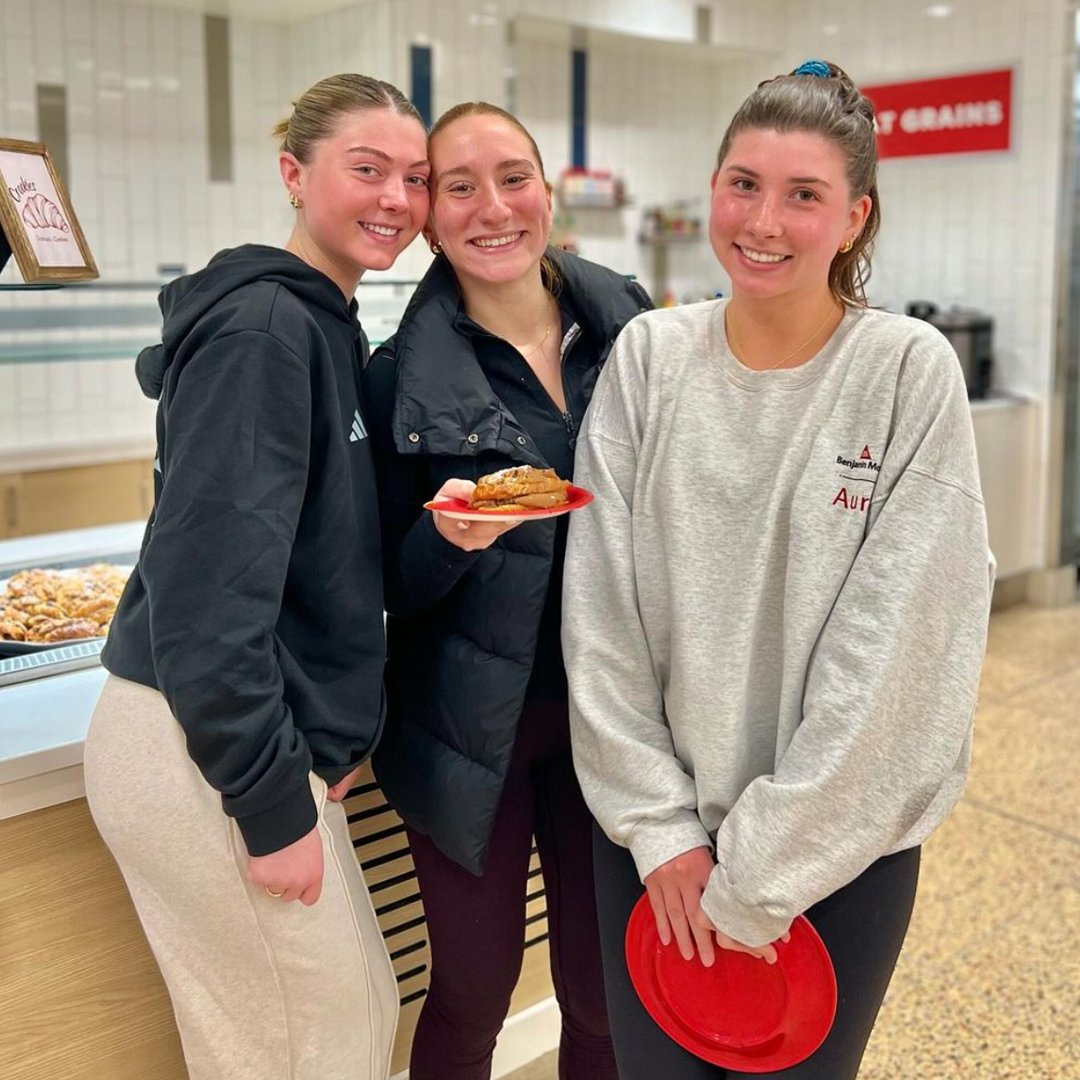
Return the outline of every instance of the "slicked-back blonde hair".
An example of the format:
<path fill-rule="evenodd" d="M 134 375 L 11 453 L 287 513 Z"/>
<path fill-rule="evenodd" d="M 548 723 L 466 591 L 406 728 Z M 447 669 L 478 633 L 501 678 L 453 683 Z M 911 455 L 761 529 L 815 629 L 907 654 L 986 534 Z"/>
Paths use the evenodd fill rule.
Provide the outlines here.
<path fill-rule="evenodd" d="M 309 163 L 315 145 L 332 134 L 340 117 L 349 113 L 374 109 L 388 109 L 403 116 L 414 119 L 423 126 L 423 121 L 418 111 L 399 89 L 387 82 L 355 73 L 346 73 L 325 78 L 308 89 L 294 102 L 291 116 L 278 123 L 273 130 L 281 151 L 289 152 L 302 163 Z"/>

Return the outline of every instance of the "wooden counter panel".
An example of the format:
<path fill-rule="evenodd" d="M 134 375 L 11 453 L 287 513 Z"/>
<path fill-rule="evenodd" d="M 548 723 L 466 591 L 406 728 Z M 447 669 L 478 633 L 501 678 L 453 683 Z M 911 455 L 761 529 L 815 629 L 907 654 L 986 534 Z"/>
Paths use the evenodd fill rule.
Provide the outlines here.
<path fill-rule="evenodd" d="M 84 799 L 0 821 L 0 848 L 4 859 L 0 893 L 0 1080 L 184 1080 L 186 1074 L 169 998 L 117 868 L 94 827 Z M 428 985 L 430 958 L 422 907 L 401 821 L 384 803 L 377 789 L 363 787 L 344 803 L 354 841 L 397 975 L 402 1006 L 392 1071 L 406 1069 L 412 1036 Z M 522 974 L 512 1000 L 512 1013 L 551 996 L 543 886 L 534 852 L 527 900 L 527 946 Z"/>
<path fill-rule="evenodd" d="M 83 799 L 0 822 L 0 849 L 5 854 L 0 886 L 0 1077 L 6 1080 L 184 1080 L 186 1073 L 167 991 L 144 938 L 119 871 L 97 833 Z"/>

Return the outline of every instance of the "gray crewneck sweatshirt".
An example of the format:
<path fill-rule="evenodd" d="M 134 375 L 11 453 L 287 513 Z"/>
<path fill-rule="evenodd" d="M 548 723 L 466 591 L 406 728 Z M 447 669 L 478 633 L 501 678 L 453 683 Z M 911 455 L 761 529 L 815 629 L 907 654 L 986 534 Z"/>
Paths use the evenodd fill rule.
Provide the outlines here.
<path fill-rule="evenodd" d="M 797 369 L 755 372 L 739 364 L 725 341 L 722 300 L 640 315 L 623 330 L 603 371 L 579 441 L 575 482 L 595 492 L 595 502 L 571 522 L 564 591 L 564 649 L 570 685 L 574 760 L 589 807 L 610 838 L 631 850 L 641 877 L 691 847 L 711 845 L 717 862 L 701 904 L 718 928 L 751 946 L 777 939 L 797 914 L 849 882 L 879 857 L 918 844 L 942 821 L 961 793 L 969 762 L 971 724 L 984 648 L 993 574 L 967 394 L 955 353 L 938 331 L 922 321 L 868 309 L 849 309 L 824 350 Z"/>

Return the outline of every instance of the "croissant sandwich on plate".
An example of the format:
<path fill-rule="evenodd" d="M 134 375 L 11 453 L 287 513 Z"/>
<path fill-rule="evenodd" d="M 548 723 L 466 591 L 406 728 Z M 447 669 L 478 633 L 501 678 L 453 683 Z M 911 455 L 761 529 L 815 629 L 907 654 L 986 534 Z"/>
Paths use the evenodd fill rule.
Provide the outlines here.
<path fill-rule="evenodd" d="M 569 482 L 559 478 L 553 469 L 541 469 L 526 465 L 504 469 L 495 473 L 480 477 L 472 494 L 470 509 L 504 512 L 518 512 L 526 510 L 546 509 L 565 504 L 568 500 Z"/>

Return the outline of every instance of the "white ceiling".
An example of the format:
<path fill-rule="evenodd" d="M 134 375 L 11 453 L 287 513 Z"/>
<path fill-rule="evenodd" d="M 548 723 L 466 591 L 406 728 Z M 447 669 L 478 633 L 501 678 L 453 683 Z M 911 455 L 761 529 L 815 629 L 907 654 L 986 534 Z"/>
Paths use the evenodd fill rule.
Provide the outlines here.
<path fill-rule="evenodd" d="M 518 16 L 513 19 L 515 41 L 519 44 L 534 42 L 562 45 L 568 48 L 590 48 L 612 52 L 639 53 L 643 45 L 647 45 L 651 53 L 659 57 L 667 55 L 682 62 L 713 64 L 726 60 L 773 55 L 772 51 L 752 47 L 734 46 L 702 45 L 684 40 L 643 36 L 610 30 L 574 26 L 565 21 L 529 16 Z"/>
<path fill-rule="evenodd" d="M 708 46 L 696 46 L 687 41 L 646 38 L 616 32 L 576 27 L 564 20 L 530 16 L 514 16 L 511 9 L 505 15 L 516 24 L 520 39 L 554 42 L 611 49 L 636 49 L 644 39 L 658 46 L 666 44 L 679 51 L 683 59 L 713 62 L 724 56 L 744 56 L 761 50 Z M 333 11 L 362 4 L 365 0 L 121 0 L 141 6 L 188 10 L 210 14 L 281 23 L 292 23 Z"/>
<path fill-rule="evenodd" d="M 287 23 L 301 20 L 354 5 L 348 0 L 127 0 L 141 6 L 188 10 L 210 14 L 273 22 Z"/>

